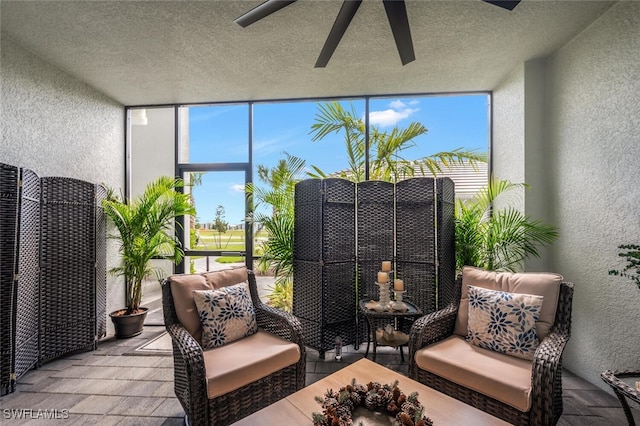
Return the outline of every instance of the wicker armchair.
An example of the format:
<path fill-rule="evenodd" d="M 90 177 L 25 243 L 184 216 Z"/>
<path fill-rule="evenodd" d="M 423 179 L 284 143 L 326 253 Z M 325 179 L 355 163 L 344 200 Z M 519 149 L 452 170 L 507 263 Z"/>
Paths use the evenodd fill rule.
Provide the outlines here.
<path fill-rule="evenodd" d="M 298 346 L 300 356 L 298 361 L 264 377 L 258 377 L 252 382 L 213 398 L 208 398 L 211 388 L 205 366 L 207 358 L 218 368 L 226 362 L 230 365 L 237 364 L 236 360 L 228 355 L 215 358 L 221 348 L 203 350 L 198 340 L 181 323 L 176 312 L 176 305 L 172 289 L 182 277 L 196 277 L 196 275 L 175 275 L 164 280 L 162 284 L 164 318 L 166 328 L 172 339 L 174 363 L 175 393 L 185 411 L 185 423 L 192 425 L 224 425 L 232 423 L 275 402 L 304 387 L 306 359 L 301 326 L 298 320 L 291 315 L 267 306 L 259 298 L 254 273 L 243 268 L 248 281 L 251 299 L 255 310 L 258 333 L 276 335 L 291 350 L 290 342 Z M 253 345 L 250 350 L 243 349 L 245 357 L 264 356 L 265 348 Z M 243 367 L 242 372 L 230 374 L 234 377 L 249 375 Z M 252 337 L 246 337 L 238 342 L 247 341 Z M 197 274 L 203 276 L 217 274 L 213 273 Z M 224 346 L 235 345 L 237 342 L 233 342 Z M 271 358 L 278 359 L 277 353 Z M 176 297 L 181 297 L 178 292 Z"/>
<path fill-rule="evenodd" d="M 547 336 L 543 339 L 535 352 L 531 367 L 530 406 L 529 410 L 524 412 L 508 404 L 486 395 L 480 391 L 471 389 L 421 368 L 416 364 L 416 353 L 437 342 L 442 342 L 453 335 L 461 296 L 462 276 L 456 280 L 453 302 L 442 310 L 426 315 L 415 321 L 410 332 L 409 351 L 409 377 L 441 392 L 515 425 L 553 425 L 557 423 L 563 410 L 562 399 L 562 355 L 565 346 L 570 337 L 573 284 L 565 282 L 560 283 L 555 320 Z M 486 351 L 475 346 L 473 351 Z M 515 358 L 508 355 L 498 354 L 510 358 Z"/>

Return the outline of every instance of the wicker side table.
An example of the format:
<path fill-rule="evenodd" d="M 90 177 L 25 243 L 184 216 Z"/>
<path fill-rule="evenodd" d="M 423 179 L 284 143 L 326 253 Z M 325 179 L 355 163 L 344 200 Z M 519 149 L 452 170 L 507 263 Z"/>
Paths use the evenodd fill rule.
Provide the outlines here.
<path fill-rule="evenodd" d="M 636 390 L 633 384 L 636 381 L 640 381 L 640 371 L 617 371 L 607 370 L 601 373 L 602 380 L 610 386 L 620 401 L 626 417 L 628 421 L 629 426 L 635 426 L 635 421 L 632 413 L 627 401 L 627 398 L 640 404 L 640 391 Z M 632 379 L 630 380 L 624 380 L 622 379 Z"/>
<path fill-rule="evenodd" d="M 403 312 L 399 311 L 378 311 L 366 308 L 366 304 L 370 301 L 366 299 L 359 300 L 360 311 L 367 321 L 367 348 L 364 356 L 367 357 L 369 352 L 370 342 L 373 341 L 373 361 L 376 361 L 377 350 L 377 346 L 390 346 L 399 348 L 402 360 L 404 363 L 404 357 L 402 347 L 408 345 L 409 336 L 399 331 L 396 331 L 397 335 L 393 340 L 385 340 L 381 331 L 377 330 L 378 320 L 403 320 L 408 318 L 415 320 L 423 315 L 422 310 L 409 302 L 404 301 L 409 310 Z"/>

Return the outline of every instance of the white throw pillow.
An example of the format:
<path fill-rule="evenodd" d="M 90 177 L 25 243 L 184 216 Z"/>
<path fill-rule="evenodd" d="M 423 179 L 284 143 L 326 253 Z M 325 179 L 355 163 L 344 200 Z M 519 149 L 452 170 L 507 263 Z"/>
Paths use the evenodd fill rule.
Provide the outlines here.
<path fill-rule="evenodd" d="M 538 321 L 543 301 L 543 296 L 513 293 L 486 289 L 468 285 L 467 290 L 469 297 L 468 327 L 467 341 L 476 346 L 517 357 L 532 360 L 539 343 L 539 339 L 536 329 L 536 322 Z"/>
<path fill-rule="evenodd" d="M 253 334 L 257 332 L 257 325 L 255 317 L 255 312 L 246 282 L 213 290 L 199 290 L 193 291 L 194 300 L 198 311 L 202 328 L 202 344 L 204 349 L 215 348 Z"/>

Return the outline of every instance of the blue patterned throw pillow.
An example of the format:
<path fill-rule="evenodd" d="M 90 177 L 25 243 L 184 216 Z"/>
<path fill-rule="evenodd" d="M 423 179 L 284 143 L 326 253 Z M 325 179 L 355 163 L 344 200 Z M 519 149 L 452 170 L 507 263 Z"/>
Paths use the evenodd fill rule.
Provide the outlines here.
<path fill-rule="evenodd" d="M 255 311 L 249 294 L 249 290 L 246 282 L 213 290 L 199 290 L 193 291 L 194 300 L 198 311 L 202 328 L 202 344 L 204 349 L 209 349 L 221 346 L 257 332 L 257 325 L 255 317 Z"/>
<path fill-rule="evenodd" d="M 539 343 L 536 327 L 543 301 L 543 296 L 513 293 L 486 289 L 467 285 L 469 300 L 468 329 L 466 340 L 476 346 L 521 358 L 532 360 Z"/>

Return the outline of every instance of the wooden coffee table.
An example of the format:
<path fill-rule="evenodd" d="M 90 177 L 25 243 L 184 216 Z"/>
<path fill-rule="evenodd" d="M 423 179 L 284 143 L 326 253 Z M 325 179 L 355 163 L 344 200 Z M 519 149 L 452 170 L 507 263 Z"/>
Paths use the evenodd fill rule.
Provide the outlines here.
<path fill-rule="evenodd" d="M 351 382 L 354 377 L 358 383 L 365 384 L 371 381 L 376 381 L 383 384 L 392 383 L 397 379 L 399 388 L 407 395 L 413 392 L 418 392 L 418 399 L 425 408 L 425 415 L 433 420 L 434 426 L 448 426 L 463 425 L 467 426 L 482 425 L 508 425 L 510 424 L 432 389 L 367 359 L 362 359 L 245 418 L 236 423 L 235 426 L 276 425 L 312 425 L 312 412 L 323 412 L 320 404 L 314 400 L 316 396 L 324 397 L 326 390 L 330 388 L 335 391 Z"/>

